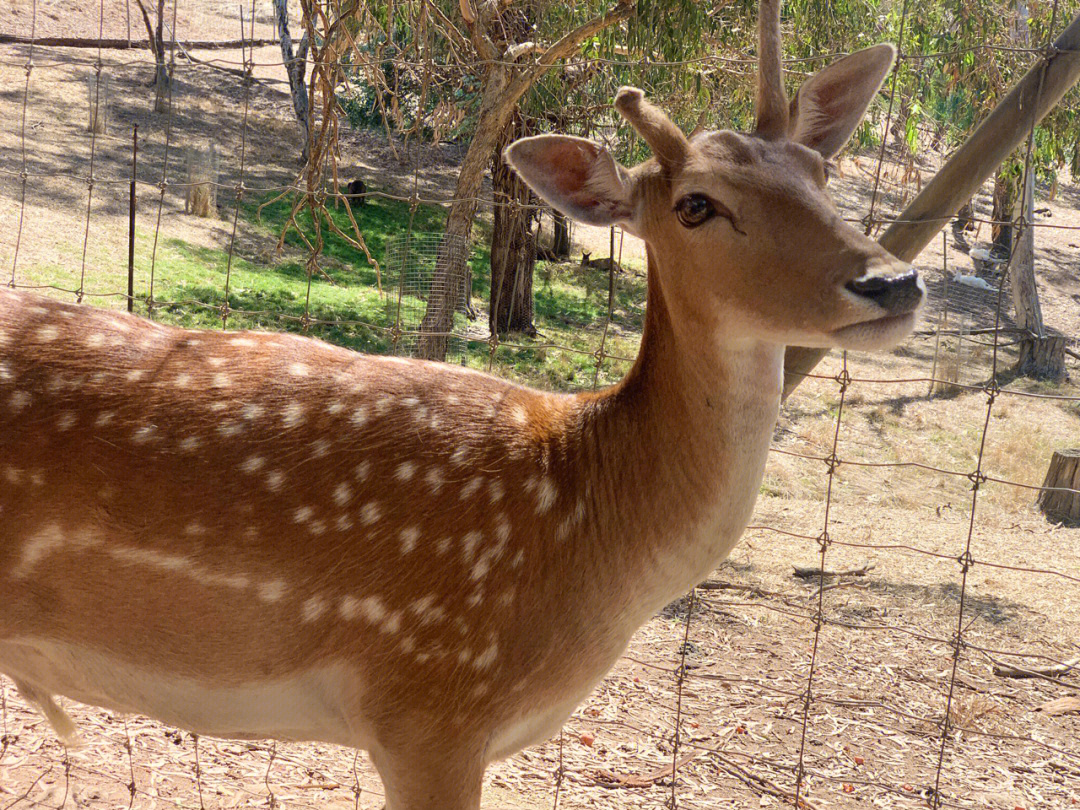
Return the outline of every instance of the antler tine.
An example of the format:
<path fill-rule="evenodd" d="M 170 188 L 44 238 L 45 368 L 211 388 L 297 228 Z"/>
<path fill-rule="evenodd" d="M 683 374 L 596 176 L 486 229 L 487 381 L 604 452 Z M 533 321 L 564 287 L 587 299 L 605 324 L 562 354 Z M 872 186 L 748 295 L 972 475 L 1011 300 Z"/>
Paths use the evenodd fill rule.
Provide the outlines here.
<path fill-rule="evenodd" d="M 658 161 L 667 172 L 675 171 L 683 165 L 689 148 L 689 143 L 685 135 L 667 116 L 663 111 L 645 99 L 643 91 L 635 87 L 622 87 L 615 96 L 614 107 L 635 129 L 649 145 Z"/>
<path fill-rule="evenodd" d="M 764 138 L 773 139 L 781 137 L 786 133 L 788 125 L 789 106 L 784 87 L 782 71 L 782 55 L 780 21 L 780 0 L 760 0 L 759 13 L 759 71 L 756 133 Z"/>

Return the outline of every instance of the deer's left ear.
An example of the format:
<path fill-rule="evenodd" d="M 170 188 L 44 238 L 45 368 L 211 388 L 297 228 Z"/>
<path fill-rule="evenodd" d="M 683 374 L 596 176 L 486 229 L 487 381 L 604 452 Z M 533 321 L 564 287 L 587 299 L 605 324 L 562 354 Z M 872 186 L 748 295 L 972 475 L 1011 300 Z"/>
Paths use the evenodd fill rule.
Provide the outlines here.
<path fill-rule="evenodd" d="M 595 142 L 577 137 L 554 135 L 542 135 L 517 140 L 505 150 L 504 157 L 536 194 L 562 213 L 582 223 L 601 226 L 622 225 L 633 232 L 633 178 L 625 168 L 618 164 L 607 150 Z"/>
<path fill-rule="evenodd" d="M 789 131 L 790 139 L 816 150 L 826 159 L 832 158 L 842 149 L 861 122 L 874 96 L 880 88 L 895 61 L 896 49 L 890 44 L 881 44 L 857 52 L 828 65 L 804 83 L 791 103 Z"/>

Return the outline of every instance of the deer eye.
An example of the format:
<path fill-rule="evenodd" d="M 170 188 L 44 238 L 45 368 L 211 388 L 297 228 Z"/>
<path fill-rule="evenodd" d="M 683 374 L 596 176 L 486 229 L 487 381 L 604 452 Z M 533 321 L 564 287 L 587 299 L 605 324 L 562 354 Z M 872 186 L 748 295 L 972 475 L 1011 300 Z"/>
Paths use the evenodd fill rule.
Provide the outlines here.
<path fill-rule="evenodd" d="M 675 207 L 675 211 L 681 224 L 688 228 L 698 227 L 718 213 L 711 200 L 701 194 L 690 194 L 679 200 Z"/>

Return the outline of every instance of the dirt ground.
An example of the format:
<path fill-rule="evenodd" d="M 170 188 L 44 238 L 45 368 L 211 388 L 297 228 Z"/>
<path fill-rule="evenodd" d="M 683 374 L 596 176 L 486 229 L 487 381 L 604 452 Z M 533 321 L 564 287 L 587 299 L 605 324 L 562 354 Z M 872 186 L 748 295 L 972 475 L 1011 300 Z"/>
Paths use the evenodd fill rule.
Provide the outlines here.
<path fill-rule="evenodd" d="M 1080 674 L 1019 679 L 994 674 L 999 663 L 1038 668 L 1080 657 L 1080 531 L 1048 521 L 1032 503 L 1053 449 L 1080 445 L 1080 399 L 1073 381 L 1056 387 L 1007 377 L 989 409 L 983 384 L 993 365 L 991 335 L 938 338 L 934 329 L 947 306 L 950 329 L 993 326 L 994 295 L 952 286 L 946 297 L 942 265 L 973 272 L 965 247 L 947 230 L 917 261 L 935 294 L 919 334 L 890 356 L 849 355 L 846 370 L 854 380 L 840 401 L 841 356 L 831 355 L 790 400 L 777 431 L 757 511 L 743 543 L 694 598 L 670 605 L 636 634 L 627 653 L 557 738 L 493 767 L 487 776 L 485 807 L 637 807 L 670 802 L 693 808 L 789 806 L 801 750 L 806 807 L 926 807 L 939 794 L 942 806 L 969 808 L 1064 808 L 1080 804 L 1080 714 L 1041 709 L 1052 699 L 1080 695 Z M 35 52 L 26 123 L 26 198 L 21 206 L 26 46 L 0 46 L 0 279 L 32 284 L 34 267 L 57 265 L 101 295 L 117 292 L 94 281 L 125 258 L 131 126 L 140 124 L 140 178 L 155 184 L 162 178 L 165 123 L 149 111 L 149 62 L 145 52 L 103 52 L 113 100 L 109 131 L 92 139 L 85 130 L 87 81 L 95 53 L 51 48 Z M 364 755 L 326 745 L 250 743 L 200 739 L 142 718 L 123 718 L 66 702 L 86 738 L 84 747 L 65 753 L 43 720 L 1 678 L 0 810 L 28 807 L 380 807 L 380 785 Z M 239 180 L 239 145 L 245 148 L 244 185 L 268 188 L 288 183 L 297 170 L 299 135 L 288 117 L 274 48 L 265 48 L 243 125 L 243 91 L 234 76 L 184 63 L 178 77 L 169 149 L 215 140 L 221 148 L 223 185 Z M 1063 183 L 1054 201 L 1038 197 L 1039 228 L 1036 267 L 1045 321 L 1068 335 L 1080 335 L 1077 237 L 1079 186 Z M 348 133 L 342 141 L 341 164 L 367 174 L 382 190 L 449 199 L 460 145 L 391 150 L 380 136 Z M 230 240 L 231 222 L 185 218 L 181 193 L 166 186 L 159 233 L 218 248 Z M 833 190 L 844 213 L 858 220 L 869 210 L 875 160 L 869 155 L 846 158 Z M 59 0 L 38 0 L 44 33 L 83 33 Z M 879 213 L 894 214 L 914 187 L 896 185 L 901 166 L 887 167 Z M 793 576 L 793 566 L 820 566 L 822 532 L 827 530 L 826 569 L 865 571 L 825 582 Z M 207 30 L 216 5 L 206 4 L 177 19 L 181 37 Z M 0 30 L 27 33 L 26 2 L 0 8 Z M 578 229 L 578 246 L 607 256 L 607 231 Z M 241 222 L 236 250 L 255 254 L 269 246 Z M 146 192 L 139 201 L 139 222 L 156 222 L 159 194 Z M 936 357 L 937 374 L 971 386 L 927 395 Z M 122 3 L 110 0 L 107 35 L 123 36 Z M 971 481 L 986 424 L 982 484 L 974 499 Z M 622 261 L 641 269 L 642 247 L 627 237 Z M 215 51 L 206 58 L 239 63 L 240 52 Z M 999 370 L 1010 368 L 1015 349 L 1000 348 Z M 268 2 L 260 2 L 257 24 L 269 26 Z M 954 677 L 954 641 L 959 626 L 963 641 Z M 837 435 L 835 473 L 826 463 Z M 988 218 L 988 197 L 976 199 L 981 216 Z M 90 160 L 95 180 L 87 218 Z M 138 238 L 151 241 L 156 228 L 146 225 Z M 987 242 L 984 226 L 968 242 Z M 946 703 L 950 729 L 942 744 Z M 924 181 L 936 163 L 927 157 Z"/>

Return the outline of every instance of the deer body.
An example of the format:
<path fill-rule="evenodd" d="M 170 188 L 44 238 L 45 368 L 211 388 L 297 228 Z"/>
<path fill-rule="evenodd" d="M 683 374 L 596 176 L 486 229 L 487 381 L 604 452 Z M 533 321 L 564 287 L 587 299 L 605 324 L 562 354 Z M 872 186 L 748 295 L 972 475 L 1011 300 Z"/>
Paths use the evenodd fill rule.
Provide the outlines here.
<path fill-rule="evenodd" d="M 477 810 L 485 764 L 551 734 L 611 666 L 637 627 L 725 558 L 750 519 L 780 401 L 785 344 L 878 350 L 909 334 L 924 293 L 915 273 L 841 220 L 825 193 L 825 165 L 853 132 L 895 57 L 889 45 L 852 54 L 808 79 L 789 106 L 780 79 L 778 1 L 762 1 L 761 76 L 756 133 L 710 132 L 687 138 L 634 88 L 620 90 L 615 107 L 649 143 L 655 158 L 628 170 L 595 142 L 560 136 L 529 137 L 511 145 L 505 156 L 534 191 L 566 215 L 599 226 L 619 225 L 646 241 L 648 264 L 647 320 L 638 359 L 622 383 L 599 393 L 558 396 L 452 366 L 365 355 L 289 335 L 188 331 L 3 289 L 0 297 L 0 666 L 65 736 L 73 730 L 51 696 L 63 694 L 122 711 L 143 712 L 196 731 L 226 736 L 321 740 L 366 748 L 385 783 L 388 810 Z"/>
<path fill-rule="evenodd" d="M 622 385 L 603 395 L 564 396 L 535 392 L 453 366 L 364 356 L 288 335 L 187 331 L 5 290 L 0 292 L 0 331 L 21 349 L 3 364 L 0 510 L 7 520 L 0 558 L 8 595 L 0 619 L 0 667 L 35 695 L 60 694 L 121 711 L 138 711 L 205 734 L 323 740 L 368 748 L 380 738 L 370 700 L 396 719 L 409 712 L 440 722 L 449 707 L 493 755 L 506 754 L 556 726 L 622 652 L 631 634 L 650 614 L 710 571 L 734 543 L 750 514 L 779 400 L 782 354 L 773 347 L 749 347 L 710 364 L 714 373 L 746 380 L 705 379 L 666 352 L 676 340 L 660 302 L 650 310 L 646 352 Z M 670 398 L 669 391 L 720 390 L 726 383 L 746 396 Z M 148 645 L 146 616 L 156 617 L 150 632 L 169 643 Z M 775 381 L 765 391 L 747 383 L 764 373 Z M 576 608 L 550 614 L 571 595 Z M 528 643 L 513 647 L 525 627 Z"/>

